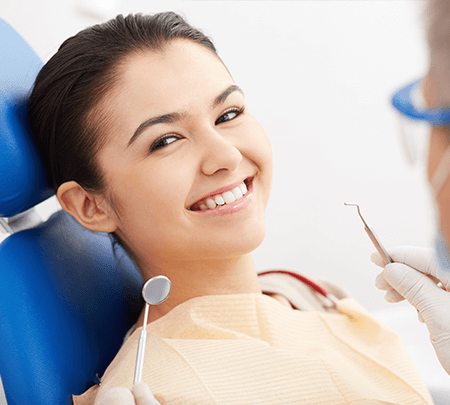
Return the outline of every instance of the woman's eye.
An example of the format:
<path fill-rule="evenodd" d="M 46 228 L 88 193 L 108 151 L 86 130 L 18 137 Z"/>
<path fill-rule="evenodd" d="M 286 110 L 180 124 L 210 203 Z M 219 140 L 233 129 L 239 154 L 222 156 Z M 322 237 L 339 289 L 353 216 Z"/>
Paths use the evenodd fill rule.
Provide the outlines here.
<path fill-rule="evenodd" d="M 232 120 L 238 116 L 244 111 L 245 107 L 241 107 L 243 108 L 232 108 L 228 110 L 227 110 L 217 119 L 215 123 L 216 125 L 224 122 Z"/>
<path fill-rule="evenodd" d="M 180 137 L 176 135 L 170 134 L 169 135 L 165 135 L 158 139 L 151 145 L 150 150 L 151 152 L 169 145 L 170 144 L 180 139 Z"/>

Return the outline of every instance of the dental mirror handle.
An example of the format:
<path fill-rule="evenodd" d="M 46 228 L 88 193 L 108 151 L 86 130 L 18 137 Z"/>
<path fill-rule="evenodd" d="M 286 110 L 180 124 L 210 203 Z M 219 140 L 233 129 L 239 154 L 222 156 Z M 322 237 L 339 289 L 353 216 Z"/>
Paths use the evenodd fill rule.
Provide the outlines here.
<path fill-rule="evenodd" d="M 146 303 L 145 309 L 143 329 L 141 332 L 138 345 L 136 361 L 134 381 L 134 384 L 142 381 L 142 378 L 144 362 L 146 346 L 146 342 L 147 334 L 146 327 L 149 308 L 149 304 Z"/>
<path fill-rule="evenodd" d="M 147 331 L 142 329 L 141 333 L 138 346 L 135 373 L 134 380 L 134 384 L 142 381 L 142 377 L 143 369 L 145 354 L 146 343 Z"/>

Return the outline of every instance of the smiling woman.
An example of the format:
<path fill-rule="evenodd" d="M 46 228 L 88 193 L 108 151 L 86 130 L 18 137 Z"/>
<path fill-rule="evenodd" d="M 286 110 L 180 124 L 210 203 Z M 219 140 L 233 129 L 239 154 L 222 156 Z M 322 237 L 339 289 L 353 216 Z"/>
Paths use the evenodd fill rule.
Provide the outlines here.
<path fill-rule="evenodd" d="M 393 404 L 424 404 L 432 402 L 398 337 L 377 322 L 337 286 L 321 280 L 340 300 L 335 306 L 288 273 L 266 274 L 258 278 L 251 254 L 265 236 L 264 216 L 272 181 L 272 150 L 266 133 L 246 107 L 244 95 L 217 54 L 213 42 L 174 13 L 163 13 L 152 16 L 130 15 L 85 30 L 66 41 L 40 72 L 29 101 L 29 119 L 50 181 L 63 208 L 91 231 L 112 233 L 134 259 L 145 280 L 162 274 L 172 281 L 171 297 L 149 312 L 147 329 L 149 333 L 143 379 L 168 404 Z M 115 386 L 125 387 L 132 405 L 136 399 L 131 394 L 138 335 L 144 321 L 143 312 L 102 379 L 102 384 L 75 398 L 75 403 L 127 403 Z"/>

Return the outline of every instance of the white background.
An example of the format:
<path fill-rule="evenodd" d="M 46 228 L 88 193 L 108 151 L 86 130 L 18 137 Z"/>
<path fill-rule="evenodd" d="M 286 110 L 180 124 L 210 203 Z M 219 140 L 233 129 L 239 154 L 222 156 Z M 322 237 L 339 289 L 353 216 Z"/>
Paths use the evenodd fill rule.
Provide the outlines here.
<path fill-rule="evenodd" d="M 265 128 L 272 141 L 275 167 L 273 190 L 267 213 L 267 238 L 254 254 L 257 270 L 281 268 L 329 278 L 341 284 L 370 311 L 392 308 L 373 285 L 378 269 L 368 260 L 373 248 L 354 207 L 344 207 L 343 201 L 359 203 L 365 219 L 375 230 L 386 247 L 404 245 L 433 246 L 434 222 L 431 199 L 422 167 L 409 167 L 402 151 L 396 119 L 388 98 L 396 89 L 426 72 L 427 54 L 422 17 L 424 1 L 160 1 L 138 0 L 117 1 L 33 0 L 0 0 L 0 15 L 19 32 L 46 62 L 64 40 L 89 25 L 106 20 L 118 13 L 140 12 L 149 13 L 170 10 L 179 11 L 194 25 L 212 37 L 220 55 L 245 93 L 248 107 Z"/>
<path fill-rule="evenodd" d="M 410 245 L 431 246 L 434 222 L 431 203 L 422 168 L 409 166 L 403 154 L 395 116 L 388 98 L 398 87 L 426 72 L 427 56 L 421 15 L 424 3 L 420 1 L 166 1 L 130 0 L 121 2 L 97 1 L 98 8 L 88 6 L 96 3 L 70 0 L 0 0 L 0 16 L 17 29 L 45 62 L 53 55 L 63 40 L 89 25 L 103 21 L 119 12 L 153 12 L 171 10 L 182 12 L 189 21 L 211 36 L 235 80 L 244 90 L 249 108 L 265 128 L 273 144 L 275 169 L 272 194 L 267 213 L 267 238 L 254 254 L 257 269 L 282 268 L 329 278 L 341 284 L 369 310 L 387 307 L 382 294 L 372 285 L 378 269 L 368 260 L 373 248 L 353 207 L 344 207 L 343 201 L 358 202 L 364 216 L 386 246 Z"/>

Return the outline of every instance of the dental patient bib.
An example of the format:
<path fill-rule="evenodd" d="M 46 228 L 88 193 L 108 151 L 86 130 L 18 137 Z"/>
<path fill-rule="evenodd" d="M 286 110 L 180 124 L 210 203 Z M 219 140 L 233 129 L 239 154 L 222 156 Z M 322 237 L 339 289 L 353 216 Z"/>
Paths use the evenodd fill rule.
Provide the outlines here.
<path fill-rule="evenodd" d="M 279 405 L 290 404 L 309 405 L 432 404 L 432 400 L 399 337 L 380 323 L 351 298 L 341 299 L 338 304 L 339 313 L 290 309 L 271 297 L 261 294 L 236 294 L 198 297 L 183 303 L 161 318 L 147 326 L 148 332 L 143 379 L 150 387 L 153 393 L 162 395 L 169 405 Z M 138 328 L 126 341 L 102 378 L 102 386 L 95 386 L 82 395 L 74 398 L 75 405 L 98 403 L 105 391 L 116 386 L 132 388 L 139 335 L 142 328 Z"/>

